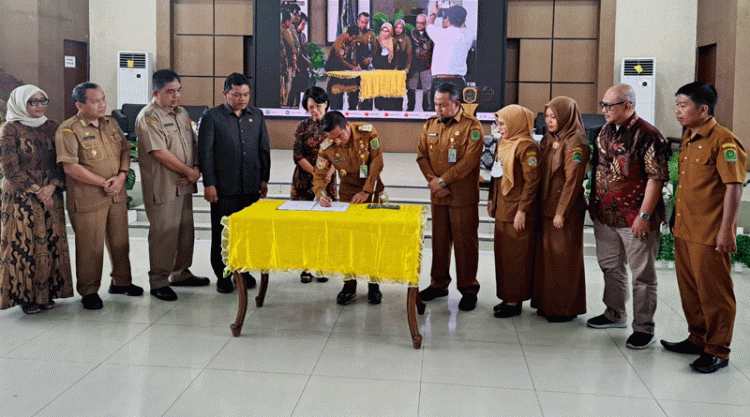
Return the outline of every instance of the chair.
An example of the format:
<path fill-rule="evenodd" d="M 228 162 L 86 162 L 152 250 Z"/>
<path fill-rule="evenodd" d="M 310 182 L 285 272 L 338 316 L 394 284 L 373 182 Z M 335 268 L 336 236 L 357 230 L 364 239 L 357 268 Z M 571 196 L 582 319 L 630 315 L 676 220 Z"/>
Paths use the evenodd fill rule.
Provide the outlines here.
<path fill-rule="evenodd" d="M 182 106 L 188 113 L 191 120 L 197 124 L 203 114 L 209 107 L 204 105 L 200 106 L 190 105 L 192 106 Z"/>
<path fill-rule="evenodd" d="M 117 121 L 122 131 L 130 142 L 136 142 L 135 123 L 137 115 L 146 104 L 123 104 L 122 109 L 113 110 L 112 115 Z"/>

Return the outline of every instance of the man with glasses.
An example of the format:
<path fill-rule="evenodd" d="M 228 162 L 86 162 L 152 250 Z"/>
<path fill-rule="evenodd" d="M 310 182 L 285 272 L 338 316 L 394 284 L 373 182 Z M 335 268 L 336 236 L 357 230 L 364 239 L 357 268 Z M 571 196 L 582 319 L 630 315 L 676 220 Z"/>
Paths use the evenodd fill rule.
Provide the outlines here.
<path fill-rule="evenodd" d="M 412 44 L 413 57 L 412 62 L 408 76 L 407 107 L 408 111 L 414 111 L 416 98 L 416 90 L 420 81 L 423 92 L 422 107 L 423 111 L 428 111 L 431 109 L 430 104 L 430 95 L 432 80 L 431 67 L 432 53 L 434 45 L 426 31 L 427 17 L 425 14 L 419 14 L 416 19 L 416 27 L 409 34 Z"/>
<path fill-rule="evenodd" d="M 203 178 L 205 200 L 211 203 L 212 241 L 210 255 L 211 264 L 217 279 L 217 291 L 221 293 L 231 293 L 234 289 L 231 279 L 224 276 L 225 265 L 222 256 L 222 217 L 230 215 L 251 205 L 267 194 L 270 171 L 270 152 L 269 137 L 262 111 L 249 105 L 250 99 L 250 91 L 249 80 L 243 74 L 232 73 L 225 80 L 223 94 L 226 102 L 206 111 L 201 119 L 198 138 L 198 150 L 199 162 Z M 243 273 L 247 289 L 256 286 L 256 280 L 247 273 Z"/>
<path fill-rule="evenodd" d="M 597 137 L 591 161 L 594 173 L 594 179 L 590 196 L 590 211 L 594 226 L 598 262 L 604 276 L 604 301 L 606 308 L 604 313 L 588 320 L 587 326 L 599 329 L 627 327 L 626 303 L 628 299 L 628 284 L 627 263 L 633 276 L 633 332 L 626 342 L 627 348 L 644 350 L 654 344 L 654 315 L 657 304 L 655 262 L 660 240 L 659 225 L 665 218 L 662 185 L 669 179 L 668 162 L 670 151 L 669 144 L 655 127 L 638 117 L 635 111 L 635 93 L 631 85 L 619 84 L 609 88 L 599 104 L 607 122 Z"/>

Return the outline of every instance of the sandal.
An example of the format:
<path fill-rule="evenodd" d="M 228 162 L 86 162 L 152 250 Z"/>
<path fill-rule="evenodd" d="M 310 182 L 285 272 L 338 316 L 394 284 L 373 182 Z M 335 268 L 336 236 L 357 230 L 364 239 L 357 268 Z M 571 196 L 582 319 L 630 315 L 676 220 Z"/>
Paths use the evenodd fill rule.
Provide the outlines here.
<path fill-rule="evenodd" d="M 39 304 L 39 307 L 44 310 L 50 310 L 54 308 L 56 304 L 54 300 L 50 300 L 48 303 L 44 304 Z"/>
<path fill-rule="evenodd" d="M 300 279 L 302 283 L 310 283 L 313 279 L 313 275 L 308 272 L 305 271 L 300 274 Z"/>
<path fill-rule="evenodd" d="M 39 305 L 35 303 L 25 303 L 21 305 L 23 312 L 30 315 L 33 314 L 37 314 L 41 312 L 41 309 Z"/>

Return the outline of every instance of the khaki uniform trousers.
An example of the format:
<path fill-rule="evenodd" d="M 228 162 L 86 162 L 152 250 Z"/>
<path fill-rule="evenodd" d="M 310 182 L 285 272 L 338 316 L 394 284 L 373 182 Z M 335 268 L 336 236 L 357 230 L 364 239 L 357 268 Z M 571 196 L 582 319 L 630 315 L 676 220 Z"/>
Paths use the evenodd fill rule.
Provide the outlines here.
<path fill-rule="evenodd" d="M 192 200 L 192 195 L 187 193 L 167 202 L 156 204 L 145 203 L 146 213 L 150 224 L 148 238 L 150 267 L 149 278 L 151 289 L 157 289 L 169 285 L 171 274 L 171 282 L 180 281 L 191 277 L 192 275 L 188 269 L 192 265 L 194 245 L 194 230 Z"/>
<path fill-rule="evenodd" d="M 629 297 L 629 280 L 625 264 L 629 265 L 633 278 L 633 310 L 634 314 L 632 326 L 634 332 L 640 332 L 654 334 L 654 316 L 657 305 L 657 279 L 655 269 L 655 263 L 660 241 L 658 231 L 651 231 L 647 239 L 642 241 L 634 237 L 630 228 L 613 228 L 595 220 L 594 225 L 597 259 L 604 276 L 604 293 L 603 300 L 606 306 L 604 316 L 611 321 L 622 323 L 627 319 L 626 304 Z"/>
<path fill-rule="evenodd" d="M 731 254 L 716 252 L 715 247 L 686 241 L 680 238 L 675 238 L 675 267 L 682 305 L 689 329 L 689 339 L 693 344 L 703 347 L 706 353 L 729 360 L 730 347 L 736 312 L 736 304 L 731 276 Z"/>
<path fill-rule="evenodd" d="M 478 230 L 479 218 L 477 205 L 463 206 L 458 207 L 432 204 L 431 208 L 432 214 L 432 251 L 431 286 L 441 290 L 447 290 L 451 280 L 450 274 L 451 246 L 454 246 L 457 278 L 457 288 L 462 295 L 478 293 L 480 285 L 476 278 L 478 266 Z"/>
<path fill-rule="evenodd" d="M 69 216 L 75 235 L 77 292 L 83 296 L 98 292 L 101 283 L 104 245 L 108 250 L 112 266 L 111 276 L 113 285 L 120 286 L 127 286 L 132 283 L 131 266 L 129 260 L 129 247 L 127 213 L 126 201 L 116 203 L 111 202 L 106 206 L 92 211 L 82 212 L 69 212 Z"/>

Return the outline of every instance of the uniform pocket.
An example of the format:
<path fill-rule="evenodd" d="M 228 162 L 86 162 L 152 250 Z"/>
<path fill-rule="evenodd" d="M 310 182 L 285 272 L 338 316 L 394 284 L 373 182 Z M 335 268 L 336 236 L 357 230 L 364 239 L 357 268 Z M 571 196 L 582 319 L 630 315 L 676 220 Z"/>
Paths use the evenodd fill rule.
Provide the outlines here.
<path fill-rule="evenodd" d="M 102 160 L 104 157 L 104 153 L 101 145 L 92 139 L 87 141 L 81 141 L 81 147 L 82 159 L 85 161 L 90 161 L 90 162 Z"/>

